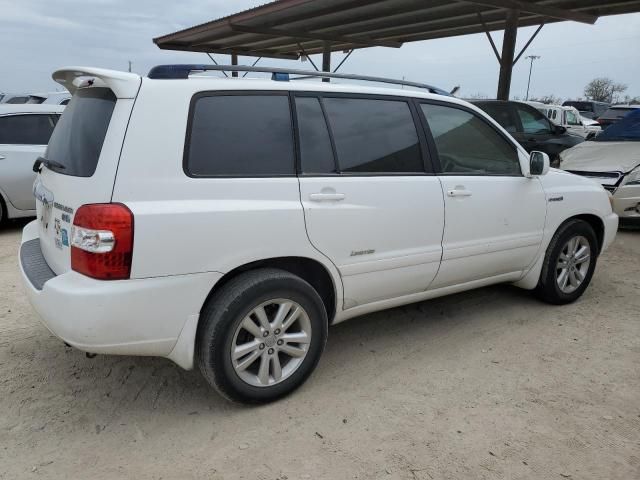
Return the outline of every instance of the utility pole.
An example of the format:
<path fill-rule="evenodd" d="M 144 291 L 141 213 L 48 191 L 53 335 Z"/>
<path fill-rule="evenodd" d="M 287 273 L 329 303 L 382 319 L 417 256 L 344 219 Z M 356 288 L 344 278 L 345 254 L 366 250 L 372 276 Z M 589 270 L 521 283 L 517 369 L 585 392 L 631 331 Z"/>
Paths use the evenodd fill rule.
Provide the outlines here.
<path fill-rule="evenodd" d="M 131 72 L 132 70 L 132 61 L 130 60 L 128 60 L 128 72 Z"/>
<path fill-rule="evenodd" d="M 541 56 L 535 55 L 530 55 L 525 57 L 526 59 L 530 59 L 530 69 L 528 83 L 527 89 L 526 100 L 530 99 L 529 98 L 529 92 L 531 80 L 532 72 L 533 61 L 541 58 Z"/>

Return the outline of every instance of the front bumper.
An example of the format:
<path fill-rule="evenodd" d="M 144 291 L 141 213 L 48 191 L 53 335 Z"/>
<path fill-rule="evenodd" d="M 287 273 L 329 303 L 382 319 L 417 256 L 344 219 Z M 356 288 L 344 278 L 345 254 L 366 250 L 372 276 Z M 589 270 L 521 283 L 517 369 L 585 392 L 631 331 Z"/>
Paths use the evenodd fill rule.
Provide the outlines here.
<path fill-rule="evenodd" d="M 612 213 L 605 217 L 604 218 L 604 233 L 603 244 L 601 249 L 601 253 L 605 251 L 614 241 L 617 233 L 619 222 L 619 218 L 617 214 Z"/>
<path fill-rule="evenodd" d="M 47 328 L 56 336 L 78 349 L 94 353 L 159 356 L 169 357 L 185 369 L 193 366 L 193 345 L 199 312 L 213 286 L 223 275 L 217 272 L 116 281 L 103 281 L 90 278 L 76 272 L 70 271 L 57 275 L 51 270 L 46 271 L 40 259 L 34 258 L 38 253 L 32 240 L 37 240 L 37 222 L 32 222 L 25 227 L 21 244 L 20 267 L 24 286 L 31 303 Z"/>
<path fill-rule="evenodd" d="M 614 212 L 623 218 L 633 218 L 640 219 L 640 185 L 627 185 L 618 188 L 613 195 L 614 205 Z"/>

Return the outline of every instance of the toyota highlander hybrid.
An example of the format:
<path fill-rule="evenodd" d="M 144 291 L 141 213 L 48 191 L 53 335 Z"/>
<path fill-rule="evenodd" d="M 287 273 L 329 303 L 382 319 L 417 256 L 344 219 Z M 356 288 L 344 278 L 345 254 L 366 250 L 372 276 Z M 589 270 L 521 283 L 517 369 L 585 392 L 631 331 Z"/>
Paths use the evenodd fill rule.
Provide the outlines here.
<path fill-rule="evenodd" d="M 274 71 L 272 79 L 221 79 L 201 71 L 222 67 L 167 66 L 154 68 L 147 77 L 95 68 L 71 67 L 56 71 L 52 77 L 74 95 L 55 129 L 45 154 L 36 163 L 37 219 L 25 226 L 20 251 L 20 266 L 28 297 L 48 328 L 64 342 L 90 353 L 162 356 L 189 370 L 197 365 L 211 385 L 230 400 L 267 403 L 300 387 L 319 361 L 330 325 L 367 313 L 497 283 L 510 283 L 532 291 L 551 304 L 564 304 L 580 298 L 592 278 L 598 257 L 613 241 L 619 221 L 602 186 L 587 178 L 550 168 L 547 154 L 526 152 L 503 127 L 478 108 L 430 86 L 420 90 L 292 80 L 299 71 Z"/>

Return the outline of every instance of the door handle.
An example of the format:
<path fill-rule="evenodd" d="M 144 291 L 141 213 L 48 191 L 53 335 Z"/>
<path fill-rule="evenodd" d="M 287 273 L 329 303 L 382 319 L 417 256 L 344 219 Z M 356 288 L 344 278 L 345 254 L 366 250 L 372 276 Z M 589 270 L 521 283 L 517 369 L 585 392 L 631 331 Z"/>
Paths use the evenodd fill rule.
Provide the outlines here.
<path fill-rule="evenodd" d="M 4 155 L 0 155 L 0 160 L 2 160 L 6 158 Z"/>
<path fill-rule="evenodd" d="M 466 189 L 459 187 L 454 188 L 456 189 L 448 190 L 446 194 L 450 197 L 468 197 L 472 195 L 472 192 Z"/>
<path fill-rule="evenodd" d="M 309 200 L 316 202 L 337 201 L 341 201 L 345 199 L 345 194 L 339 193 L 313 193 L 309 195 Z"/>

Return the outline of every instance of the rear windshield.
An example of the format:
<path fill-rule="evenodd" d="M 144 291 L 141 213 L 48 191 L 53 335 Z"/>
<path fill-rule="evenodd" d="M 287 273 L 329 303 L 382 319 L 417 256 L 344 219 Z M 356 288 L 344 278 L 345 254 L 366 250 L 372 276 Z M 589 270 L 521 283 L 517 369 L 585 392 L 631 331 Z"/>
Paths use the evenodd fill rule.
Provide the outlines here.
<path fill-rule="evenodd" d="M 562 106 L 570 106 L 574 107 L 578 110 L 584 112 L 593 112 L 594 110 L 594 106 L 592 102 L 570 101 L 565 101 Z"/>
<path fill-rule="evenodd" d="M 48 167 L 58 173 L 68 175 L 82 177 L 89 177 L 93 175 L 96 169 L 108 126 L 117 100 L 112 91 L 107 88 L 90 88 L 78 91 L 72 98 L 56 126 L 52 135 L 45 155 L 45 159 L 62 164 L 65 168 Z"/>

